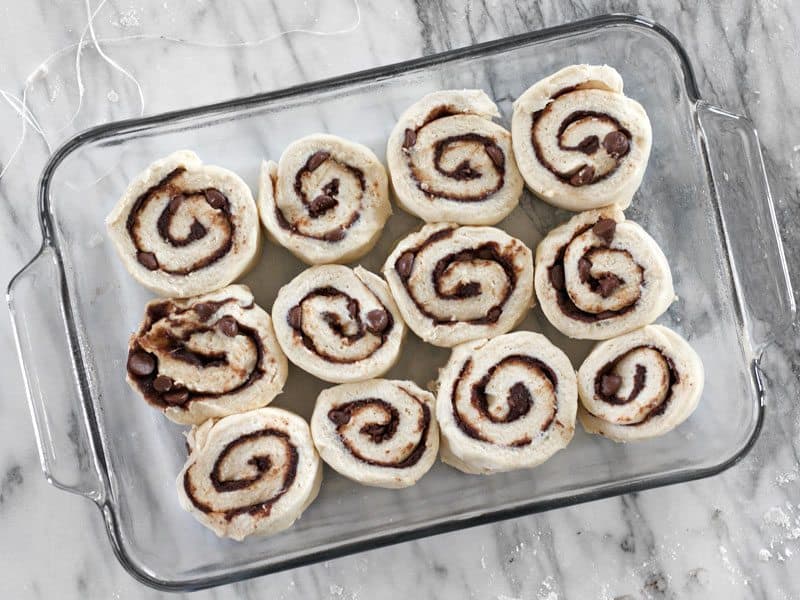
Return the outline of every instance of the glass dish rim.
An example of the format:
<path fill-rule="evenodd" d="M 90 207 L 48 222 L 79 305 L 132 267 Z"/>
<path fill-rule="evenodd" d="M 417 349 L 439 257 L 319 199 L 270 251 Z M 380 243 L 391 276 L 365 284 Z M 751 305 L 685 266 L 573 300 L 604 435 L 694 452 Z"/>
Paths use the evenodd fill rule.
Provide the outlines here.
<path fill-rule="evenodd" d="M 74 356 L 77 366 L 75 370 L 84 417 L 104 492 L 100 498 L 91 498 L 101 511 L 113 550 L 120 563 L 135 579 L 153 588 L 171 592 L 190 591 L 223 585 L 393 544 L 633 492 L 686 482 L 715 475 L 733 466 L 747 454 L 758 439 L 764 420 L 764 389 L 757 356 L 751 363 L 751 374 L 757 406 L 756 423 L 748 439 L 729 458 L 710 466 L 689 468 L 637 478 L 624 482 L 614 482 L 564 497 L 535 500 L 417 526 L 368 538 L 362 537 L 264 565 L 255 565 L 212 576 L 172 580 L 161 579 L 130 556 L 118 528 L 115 503 L 108 493 L 109 474 L 82 356 Z M 63 160 L 83 145 L 113 136 L 184 120 L 243 109 L 297 95 L 335 90 L 340 87 L 378 79 L 455 60 L 509 49 L 538 41 L 619 25 L 630 26 L 653 32 L 669 43 L 678 56 L 689 100 L 695 104 L 702 101 L 690 59 L 682 44 L 668 29 L 645 17 L 620 13 L 613 13 L 537 30 L 418 58 L 267 92 L 196 107 L 107 123 L 83 131 L 66 141 L 51 155 L 42 172 L 38 186 L 38 218 L 42 233 L 42 243 L 32 259 L 11 279 L 6 292 L 10 310 L 14 312 L 11 296 L 15 281 L 49 249 L 53 251 L 60 276 L 60 299 L 62 307 L 72 306 L 59 244 L 54 238 L 49 196 L 52 177 Z M 69 310 L 62 310 L 72 344 L 77 339 L 76 324 Z M 706 161 L 705 168 L 710 182 L 714 177 Z M 746 310 L 736 298 L 739 313 Z M 726 254 L 731 261 L 730 250 L 726 248 Z"/>

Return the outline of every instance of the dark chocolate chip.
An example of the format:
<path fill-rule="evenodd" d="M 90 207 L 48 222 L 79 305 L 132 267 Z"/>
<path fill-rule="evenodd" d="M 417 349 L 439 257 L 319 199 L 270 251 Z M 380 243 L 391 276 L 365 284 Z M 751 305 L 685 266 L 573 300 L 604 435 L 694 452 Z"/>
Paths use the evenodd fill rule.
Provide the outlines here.
<path fill-rule="evenodd" d="M 549 272 L 550 278 L 551 283 L 555 289 L 560 290 L 565 289 L 565 278 L 564 267 L 562 263 L 557 263 L 552 266 Z"/>
<path fill-rule="evenodd" d="M 503 151 L 496 145 L 492 143 L 493 144 L 487 144 L 485 147 L 486 152 L 490 158 L 497 168 L 501 169 L 504 167 L 505 159 Z"/>
<path fill-rule="evenodd" d="M 170 391 L 162 395 L 162 400 L 168 404 L 175 405 L 182 405 L 188 400 L 189 396 L 189 391 L 186 389 L 180 389 L 178 390 Z"/>
<path fill-rule="evenodd" d="M 339 241 L 344 238 L 345 234 L 345 230 L 338 228 L 327 232 L 323 236 L 324 241 L 333 242 Z"/>
<path fill-rule="evenodd" d="M 348 423 L 351 417 L 350 411 L 346 409 L 339 409 L 333 408 L 328 413 L 328 418 L 334 423 L 338 426 L 340 426 Z"/>
<path fill-rule="evenodd" d="M 139 251 L 137 254 L 137 258 L 138 262 L 148 269 L 152 271 L 158 269 L 159 265 L 155 254 L 148 252 Z"/>
<path fill-rule="evenodd" d="M 481 290 L 481 286 L 479 282 L 468 282 L 466 283 L 459 283 L 456 289 L 455 294 L 458 298 L 467 298 L 474 297 L 480 294 Z"/>
<path fill-rule="evenodd" d="M 128 370 L 133 374 L 140 377 L 148 376 L 156 369 L 156 363 L 154 357 L 143 351 L 137 351 L 130 354 L 128 358 L 127 365 Z"/>
<path fill-rule="evenodd" d="M 360 305 L 358 301 L 354 298 L 350 298 L 347 305 L 348 311 L 352 318 L 356 319 L 360 310 Z"/>
<path fill-rule="evenodd" d="M 336 206 L 338 202 L 336 199 L 328 195 L 322 194 L 317 197 L 309 203 L 308 208 L 309 215 L 313 218 L 317 218 Z"/>
<path fill-rule="evenodd" d="M 234 317 L 230 316 L 224 316 L 216 323 L 222 333 L 229 337 L 237 337 L 239 330 L 238 324 Z"/>
<path fill-rule="evenodd" d="M 193 309 L 197 314 L 201 321 L 205 322 L 215 313 L 218 307 L 216 303 L 210 302 L 203 302 L 194 305 Z"/>
<path fill-rule="evenodd" d="M 510 387 L 508 399 L 509 410 L 505 419 L 507 422 L 514 421 L 524 414 L 528 412 L 533 401 L 532 397 L 527 387 L 522 382 L 518 382 Z"/>
<path fill-rule="evenodd" d="M 385 331 L 389 323 L 389 316 L 385 310 L 376 309 L 368 312 L 366 316 L 367 324 L 366 328 L 371 333 L 375 335 L 379 335 Z"/>
<path fill-rule="evenodd" d="M 578 187 L 591 183 L 594 180 L 595 170 L 591 165 L 586 165 L 573 174 L 569 180 L 570 185 Z"/>
<path fill-rule="evenodd" d="M 174 383 L 172 379 L 168 376 L 164 375 L 158 375 L 153 382 L 153 388 L 158 392 L 162 393 L 171 390 Z"/>
<path fill-rule="evenodd" d="M 591 276 L 591 273 L 590 273 L 592 265 L 591 261 L 583 257 L 578 260 L 578 266 L 579 276 L 582 282 L 586 282 Z"/>
<path fill-rule="evenodd" d="M 175 194 L 170 200 L 168 208 L 171 213 L 173 213 L 177 211 L 180 205 L 185 199 L 185 194 Z"/>
<path fill-rule="evenodd" d="M 190 239 L 199 239 L 205 236 L 207 231 L 204 225 L 195 219 L 190 227 Z"/>
<path fill-rule="evenodd" d="M 395 269 L 400 277 L 404 279 L 408 278 L 412 272 L 415 255 L 411 252 L 404 252 L 395 263 Z"/>
<path fill-rule="evenodd" d="M 411 129 L 407 128 L 404 134 L 404 139 L 402 147 L 407 149 L 414 145 L 416 142 L 417 135 L 415 131 Z"/>
<path fill-rule="evenodd" d="M 496 323 L 499 319 L 502 313 L 501 307 L 496 306 L 489 310 L 486 316 L 486 321 L 489 323 Z"/>
<path fill-rule="evenodd" d="M 295 329 L 299 330 L 302 326 L 302 309 L 298 304 L 289 310 L 287 318 L 290 326 Z"/>
<path fill-rule="evenodd" d="M 603 396 L 613 396 L 620 388 L 622 383 L 622 379 L 619 375 L 613 374 L 607 374 L 602 376 L 600 384 L 600 391 Z"/>
<path fill-rule="evenodd" d="M 620 278 L 613 274 L 608 274 L 598 279 L 599 292 L 602 297 L 607 298 L 623 283 Z"/>
<path fill-rule="evenodd" d="M 629 149 L 629 141 L 626 135 L 620 131 L 612 131 L 606 135 L 603 141 L 603 146 L 609 155 L 615 158 L 625 155 Z"/>
<path fill-rule="evenodd" d="M 315 170 L 330 157 L 330 153 L 322 150 L 315 153 L 308 159 L 306 164 L 306 168 L 309 172 L 313 172 Z"/>
<path fill-rule="evenodd" d="M 592 228 L 592 232 L 603 240 L 608 244 L 610 244 L 614 237 L 617 223 L 614 219 L 608 218 L 600 218 Z"/>
<path fill-rule="evenodd" d="M 600 144 L 598 137 L 596 135 L 592 135 L 585 138 L 577 145 L 576 149 L 579 151 L 588 155 L 594 154 L 599 148 Z"/>
<path fill-rule="evenodd" d="M 228 200 L 224 194 L 218 190 L 213 188 L 205 190 L 205 195 L 207 203 L 214 208 L 219 210 L 225 208 L 228 204 Z"/>
<path fill-rule="evenodd" d="M 267 471 L 271 468 L 272 464 L 272 459 L 268 456 L 254 456 L 248 460 L 248 463 L 256 468 L 258 472 L 262 473 Z"/>

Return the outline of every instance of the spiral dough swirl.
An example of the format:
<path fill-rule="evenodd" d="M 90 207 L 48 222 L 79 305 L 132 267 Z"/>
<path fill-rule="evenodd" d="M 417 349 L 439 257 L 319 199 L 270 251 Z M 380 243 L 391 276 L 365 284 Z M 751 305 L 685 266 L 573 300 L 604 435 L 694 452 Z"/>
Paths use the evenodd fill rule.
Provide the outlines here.
<path fill-rule="evenodd" d="M 199 424 L 206 420 L 264 406 L 282 391 L 288 372 L 287 361 L 277 342 L 269 315 L 254 303 L 253 295 L 245 285 L 233 285 L 213 293 L 189 299 L 169 299 L 152 301 L 147 305 L 145 317 L 137 332 L 131 337 L 127 362 L 128 381 L 151 405 L 162 410 L 167 417 L 178 423 Z"/>
<path fill-rule="evenodd" d="M 497 107 L 482 90 L 448 90 L 428 94 L 405 111 L 391 133 L 387 147 L 387 159 L 398 202 L 403 209 L 429 222 L 446 221 L 474 225 L 490 225 L 499 222 L 515 208 L 522 192 L 523 182 L 513 157 L 510 133 L 493 122 L 492 118 L 500 116 Z"/>
<path fill-rule="evenodd" d="M 609 66 L 576 65 L 565 68 L 533 85 L 515 101 L 512 122 L 513 146 L 520 170 L 529 188 L 543 200 L 557 207 L 578 211 L 613 205 L 626 209 L 640 184 L 649 158 L 652 135 L 650 122 L 642 106 L 622 93 L 623 83 L 619 74 Z"/>
<path fill-rule="evenodd" d="M 598 344 L 581 366 L 578 375 L 579 392 L 582 406 L 578 415 L 586 430 L 622 442 L 654 437 L 666 433 L 687 419 L 695 409 L 702 393 L 704 378 L 702 362 L 697 354 L 682 337 L 668 328 L 657 325 L 650 325 L 628 334 Z"/>
<path fill-rule="evenodd" d="M 491 339 L 469 342 L 455 348 L 447 364 L 440 374 L 436 408 L 442 439 L 441 444 L 442 460 L 467 473 L 490 473 L 537 466 L 567 445 L 573 436 L 577 401 L 575 373 L 566 355 L 543 336 L 532 332 L 518 331 Z"/>
<path fill-rule="evenodd" d="M 533 268 L 531 251 L 519 240 L 498 229 L 487 227 L 460 227 L 447 223 L 427 225 L 402 240 L 386 260 L 383 271 L 406 323 L 422 339 L 437 346 L 450 347 L 468 340 L 493 337 L 509 331 L 524 318 L 533 303 Z"/>
<path fill-rule="evenodd" d="M 379 277 L 359 267 L 353 269 L 338 265 L 322 265 L 307 269 L 279 291 L 272 313 L 277 339 L 291 362 L 320 379 L 336 383 L 352 382 L 380 376 L 392 367 L 398 358 L 405 331 L 405 325 L 384 281 Z"/>
<path fill-rule="evenodd" d="M 548 233 L 537 248 L 535 282 L 537 295 L 544 313 L 553 326 L 569 337 L 581 339 L 607 339 L 627 332 L 652 322 L 667 309 L 675 297 L 668 262 L 657 244 L 639 225 L 626 220 L 621 210 L 611 207 L 582 213 Z"/>
<path fill-rule="evenodd" d="M 312 264 L 345 263 L 360 257 L 372 248 L 391 213 L 388 191 L 388 180 L 384 167 L 368 147 L 331 135 L 316 134 L 300 139 L 285 149 L 279 164 L 264 161 L 261 170 L 258 202 L 262 221 L 272 237 L 306 263 Z"/>
<path fill-rule="evenodd" d="M 412 485 L 429 470 L 435 461 L 439 447 L 438 429 L 433 411 L 434 397 L 411 381 L 373 380 L 336 386 L 323 391 L 318 397 L 311 421 L 312 436 L 322 459 L 339 473 L 362 484 L 391 488 L 400 488 Z"/>
<path fill-rule="evenodd" d="M 182 507 L 219 536 L 240 540 L 251 534 L 268 535 L 288 528 L 314 499 L 318 493 L 322 477 L 321 464 L 312 442 L 308 425 L 299 417 L 287 411 L 275 408 L 263 408 L 246 413 L 226 417 L 218 421 L 209 421 L 193 429 L 187 437 L 190 454 L 177 480 L 178 495 Z"/>
<path fill-rule="evenodd" d="M 126 268 L 143 285 L 162 296 L 185 297 L 209 292 L 229 284 L 243 274 L 257 260 L 260 247 L 260 231 L 256 206 L 248 186 L 235 174 L 219 167 L 205 166 L 193 152 L 180 151 L 156 162 L 134 179 L 117 205 L 107 219 L 109 234 Z"/>

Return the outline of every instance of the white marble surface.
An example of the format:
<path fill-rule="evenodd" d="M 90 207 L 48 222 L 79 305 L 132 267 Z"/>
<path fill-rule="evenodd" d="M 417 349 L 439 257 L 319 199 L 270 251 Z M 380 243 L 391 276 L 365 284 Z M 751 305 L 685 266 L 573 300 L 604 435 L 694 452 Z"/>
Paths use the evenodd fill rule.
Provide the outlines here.
<path fill-rule="evenodd" d="M 236 7 L 195 0 L 81 2 L 8 3 L 2 7 L 0 73 L 0 172 L 0 281 L 6 282 L 39 246 L 33 198 L 38 174 L 51 148 L 79 130 L 97 123 L 255 93 L 613 11 L 639 13 L 663 23 L 683 40 L 694 63 L 703 95 L 711 102 L 751 116 L 760 132 L 769 177 L 794 279 L 800 282 L 800 125 L 796 75 L 800 60 L 800 6 L 791 0 L 723 0 L 701 3 L 614 1 L 437 2 L 327 0 L 259 2 L 244 0 Z M 728 472 L 708 480 L 616 498 L 391 547 L 197 594 L 192 598 L 424 597 L 556 600 L 563 598 L 800 598 L 800 424 L 797 325 L 767 351 L 764 362 L 769 389 L 766 427 L 753 452 Z M 98 512 L 88 501 L 52 489 L 41 474 L 6 313 L 0 319 L 2 394 L 0 429 L 0 598 L 156 598 L 162 595 L 133 581 L 115 561 Z"/>

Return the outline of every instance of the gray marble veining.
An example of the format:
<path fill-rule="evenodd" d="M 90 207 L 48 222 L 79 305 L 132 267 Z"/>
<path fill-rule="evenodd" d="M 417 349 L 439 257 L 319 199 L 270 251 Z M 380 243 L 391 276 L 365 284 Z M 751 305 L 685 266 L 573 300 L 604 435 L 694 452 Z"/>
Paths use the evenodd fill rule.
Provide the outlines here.
<path fill-rule="evenodd" d="M 795 74 L 800 63 L 800 8 L 790 0 L 687 2 L 634 1 L 410 2 L 242 2 L 235 11 L 212 3 L 138 0 L 132 3 L 91 1 L 88 11 L 79 4 L 22 3 L 4 8 L 0 119 L 4 134 L 0 142 L 0 238 L 3 244 L 0 281 L 6 281 L 35 251 L 39 242 L 33 198 L 38 174 L 50 148 L 89 125 L 273 89 L 609 12 L 639 13 L 662 23 L 680 37 L 693 61 L 704 98 L 752 118 L 758 128 L 793 279 L 800 282 L 800 125 L 800 105 Z M 198 594 L 192 598 L 349 598 L 383 597 L 535 599 L 586 598 L 800 598 L 797 556 L 800 551 L 800 413 L 797 403 L 800 366 L 796 325 L 766 351 L 763 361 L 769 391 L 766 427 L 754 450 L 739 465 L 712 479 L 593 503 L 386 548 Z M 41 475 L 7 315 L 0 319 L 4 390 L 0 413 L 0 560 L 0 598 L 156 598 L 162 595 L 140 586 L 120 568 L 110 549 L 100 515 L 86 500 L 51 489 Z M 27 131 L 17 153 L 23 122 Z"/>

